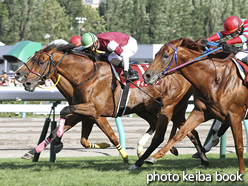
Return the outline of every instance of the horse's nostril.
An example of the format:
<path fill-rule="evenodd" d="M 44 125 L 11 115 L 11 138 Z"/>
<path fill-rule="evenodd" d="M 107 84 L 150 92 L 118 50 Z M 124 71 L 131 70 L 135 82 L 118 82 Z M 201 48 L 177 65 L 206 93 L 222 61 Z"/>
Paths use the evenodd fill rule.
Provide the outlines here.
<path fill-rule="evenodd" d="M 16 71 L 15 76 L 20 76 L 20 74 L 21 73 L 17 72 Z"/>
<path fill-rule="evenodd" d="M 150 74 L 146 74 L 146 78 L 150 79 L 151 75 L 150 77 Z"/>
<path fill-rule="evenodd" d="M 30 86 L 32 84 L 30 82 L 26 82 L 25 84 L 26 86 Z"/>

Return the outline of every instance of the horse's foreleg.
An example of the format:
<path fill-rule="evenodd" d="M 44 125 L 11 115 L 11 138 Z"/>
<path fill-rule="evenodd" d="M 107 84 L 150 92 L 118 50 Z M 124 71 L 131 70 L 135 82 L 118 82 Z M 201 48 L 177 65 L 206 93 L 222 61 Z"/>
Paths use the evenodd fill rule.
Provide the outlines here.
<path fill-rule="evenodd" d="M 168 141 L 173 138 L 174 135 L 176 134 L 177 126 L 173 123 L 172 129 L 169 137 Z M 170 152 L 176 156 L 178 156 L 178 149 L 177 151 L 176 147 L 172 147 L 170 150 Z"/>
<path fill-rule="evenodd" d="M 139 167 L 141 167 L 146 159 L 150 156 L 153 151 L 163 142 L 165 133 L 167 128 L 168 122 L 171 118 L 172 117 L 168 118 L 166 115 L 160 114 L 159 117 L 156 128 L 155 134 L 150 145 L 143 155 L 136 161 L 135 165 L 132 166 L 128 169 L 133 169 Z"/>
<path fill-rule="evenodd" d="M 87 116 L 90 116 L 94 118 L 97 118 L 101 115 L 99 114 L 98 114 L 95 108 L 95 106 L 92 102 L 88 102 L 88 103 L 67 106 L 62 109 L 60 113 L 60 118 L 58 128 L 56 135 L 59 137 L 61 137 L 63 135 L 65 120 L 66 116 L 68 116 L 70 114 L 79 114 Z"/>
<path fill-rule="evenodd" d="M 33 149 L 31 150 L 27 153 L 22 156 L 22 159 L 33 159 L 35 153 L 39 153 L 43 151 L 47 145 L 51 143 L 56 137 L 57 128 L 54 130 L 53 130 L 51 134 L 44 140 L 38 145 Z"/>
<path fill-rule="evenodd" d="M 55 152 L 57 153 L 62 150 L 63 146 L 63 144 L 61 142 L 61 138 L 57 137 L 56 132 L 57 134 L 58 127 L 52 131 L 48 137 L 39 144 L 33 149 L 29 151 L 29 152 L 22 156 L 23 159 L 33 159 L 35 153 L 39 153 L 43 151 L 46 147 L 48 145 L 54 140 L 56 139 L 55 145 L 54 148 Z M 72 128 L 80 119 L 79 118 L 77 115 L 70 115 L 70 116 L 66 118 L 66 124 L 63 132 L 65 132 Z"/>
<path fill-rule="evenodd" d="M 128 163 L 128 155 L 125 151 L 121 146 L 114 132 L 106 118 L 102 117 L 101 117 L 97 119 L 96 118 L 96 122 L 99 127 L 106 135 L 109 139 L 116 147 L 120 153 L 125 163 Z"/>
<path fill-rule="evenodd" d="M 164 156 L 175 144 L 183 139 L 184 139 L 185 136 L 192 131 L 201 123 L 204 121 L 205 121 L 203 113 L 199 111 L 195 110 L 194 109 L 185 123 L 179 130 L 171 140 L 161 149 L 155 154 L 151 156 L 152 158 L 157 159 Z"/>
<path fill-rule="evenodd" d="M 139 158 L 144 154 L 144 151 L 143 147 L 144 147 L 146 143 L 150 138 L 154 132 L 153 130 L 148 130 L 141 138 L 138 143 L 137 148 L 137 154 Z"/>
<path fill-rule="evenodd" d="M 235 145 L 236 153 L 238 157 L 239 165 L 239 170 L 241 174 L 243 174 L 245 173 L 245 169 L 243 155 L 244 148 L 243 143 L 242 126 L 242 122 L 237 118 L 240 118 L 239 115 L 234 114 L 230 114 L 231 126 L 232 131 L 234 139 Z"/>
<path fill-rule="evenodd" d="M 144 154 L 144 150 L 143 148 L 154 132 L 156 128 L 156 126 L 158 119 L 156 115 L 152 114 L 152 113 L 147 111 L 144 109 L 140 112 L 136 112 L 137 115 L 142 118 L 146 120 L 150 125 L 149 129 L 146 132 L 141 138 L 138 143 L 137 146 L 137 154 L 139 158 Z"/>
<path fill-rule="evenodd" d="M 64 127 L 58 126 L 56 134 L 56 138 L 54 148 L 55 153 L 59 153 L 63 148 L 63 143 L 61 142 L 62 136 L 62 135 L 59 138 L 58 133 L 59 131 L 60 133 L 63 129 L 62 134 L 65 132 L 69 130 L 73 127 L 80 121 L 84 119 L 85 118 L 75 114 L 72 114 L 67 116 L 65 121 L 65 125 Z"/>

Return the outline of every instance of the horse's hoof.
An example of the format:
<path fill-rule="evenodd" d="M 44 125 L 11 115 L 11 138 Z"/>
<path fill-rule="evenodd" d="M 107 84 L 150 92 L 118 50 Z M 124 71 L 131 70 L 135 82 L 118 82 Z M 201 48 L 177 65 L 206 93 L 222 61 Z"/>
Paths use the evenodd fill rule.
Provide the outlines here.
<path fill-rule="evenodd" d="M 24 159 L 28 159 L 29 160 L 34 158 L 34 155 L 30 154 L 31 153 L 27 153 L 20 158 Z"/>
<path fill-rule="evenodd" d="M 140 167 L 138 165 L 137 167 L 134 163 L 132 166 L 127 169 L 130 170 L 134 170 Z"/>
<path fill-rule="evenodd" d="M 215 147 L 219 142 L 219 138 L 214 141 L 212 141 L 212 146 Z"/>
<path fill-rule="evenodd" d="M 203 165 L 199 165 L 198 168 L 205 168 L 207 166 Z"/>
<path fill-rule="evenodd" d="M 176 156 L 180 155 L 179 154 L 177 148 L 173 147 L 172 148 L 171 150 L 170 148 L 170 152 Z"/>
<path fill-rule="evenodd" d="M 144 160 L 145 163 L 154 164 L 158 161 L 156 159 L 152 157 L 148 157 L 148 158 Z"/>
<path fill-rule="evenodd" d="M 141 157 L 144 153 L 144 151 L 139 151 L 141 152 L 137 152 L 138 158 L 142 158 Z"/>
<path fill-rule="evenodd" d="M 59 153 L 63 148 L 63 143 L 61 143 L 59 144 L 54 146 L 54 151 L 55 153 Z"/>
<path fill-rule="evenodd" d="M 199 153 L 197 152 L 191 156 L 193 157 L 191 158 L 196 158 L 196 159 L 200 158 Z"/>
<path fill-rule="evenodd" d="M 128 159 L 123 159 L 124 161 L 124 163 L 128 163 Z"/>

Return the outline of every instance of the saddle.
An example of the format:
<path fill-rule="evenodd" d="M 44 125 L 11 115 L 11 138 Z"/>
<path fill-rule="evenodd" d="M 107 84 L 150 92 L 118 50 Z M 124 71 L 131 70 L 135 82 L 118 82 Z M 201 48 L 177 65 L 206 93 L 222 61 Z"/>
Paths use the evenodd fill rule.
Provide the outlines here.
<path fill-rule="evenodd" d="M 243 62 L 237 59 L 232 58 L 232 60 L 236 66 L 240 76 L 244 83 L 244 86 L 245 84 L 247 88 L 248 86 L 248 66 Z"/>

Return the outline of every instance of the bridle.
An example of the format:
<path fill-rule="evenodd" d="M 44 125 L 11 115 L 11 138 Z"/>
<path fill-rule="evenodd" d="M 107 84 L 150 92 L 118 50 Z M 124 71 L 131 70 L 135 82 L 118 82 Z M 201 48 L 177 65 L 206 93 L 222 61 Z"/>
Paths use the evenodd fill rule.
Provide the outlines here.
<path fill-rule="evenodd" d="M 167 43 L 168 44 L 164 44 L 164 45 L 168 45 L 169 46 L 175 51 L 172 59 L 170 63 L 166 69 L 161 73 L 161 75 L 165 75 L 166 74 L 168 70 L 171 66 L 174 60 L 176 60 L 176 67 L 178 67 L 178 59 L 177 55 L 178 51 L 178 45 L 176 48 L 171 45 Z"/>
<path fill-rule="evenodd" d="M 25 63 L 24 63 L 27 68 L 28 68 L 29 72 L 34 74 L 38 76 L 41 79 L 38 82 L 38 83 L 41 82 L 43 83 L 54 71 L 62 61 L 67 54 L 67 52 L 65 52 L 65 53 L 58 63 L 56 65 L 56 63 L 53 58 L 53 54 L 50 54 L 44 51 L 37 51 L 36 53 L 42 54 L 43 53 L 49 56 L 49 60 L 43 73 L 41 74 L 38 73 L 31 70 L 29 66 Z M 73 87 L 75 88 L 80 85 L 86 82 L 90 79 L 96 74 L 97 68 L 97 61 L 95 58 L 94 68 L 94 72 L 89 78 L 78 84 Z M 45 73 L 48 68 L 49 66 L 49 70 L 46 75 Z M 54 64 L 54 68 L 52 70 L 52 64 Z"/>
<path fill-rule="evenodd" d="M 61 62 L 67 54 L 67 51 L 56 65 L 56 63 L 53 58 L 53 54 L 50 54 L 44 51 L 37 51 L 36 53 L 42 54 L 42 53 L 47 55 L 49 56 L 49 60 L 45 68 L 45 69 L 42 74 L 40 74 L 31 70 L 29 66 L 25 63 L 24 63 L 27 68 L 28 68 L 30 74 L 31 73 L 32 73 L 38 76 L 41 79 L 37 82 L 43 82 L 51 75 Z M 48 68 L 50 69 L 48 71 L 45 75 L 45 71 L 46 72 Z M 52 70 L 52 64 L 54 64 L 54 68 Z"/>
<path fill-rule="evenodd" d="M 177 55 L 178 51 L 178 47 L 174 48 L 173 46 L 169 44 L 164 44 L 170 46 L 171 48 L 175 50 L 173 57 L 173 58 L 170 63 L 168 67 L 159 75 L 159 78 L 163 78 L 161 77 L 164 76 L 169 73 L 176 70 L 177 71 L 179 69 L 183 68 L 183 67 L 192 63 L 195 62 L 203 57 L 207 56 L 208 55 L 221 49 L 222 49 L 222 47 L 218 47 L 215 49 L 208 51 L 205 53 L 204 53 L 200 56 L 196 58 L 184 63 L 180 65 L 178 65 L 178 59 Z M 169 68 L 172 64 L 175 59 L 176 61 L 176 67 L 172 68 L 173 69 L 168 70 Z M 219 44 L 215 45 L 211 45 L 214 46 L 219 46 Z M 208 42 L 211 44 L 214 42 Z"/>

